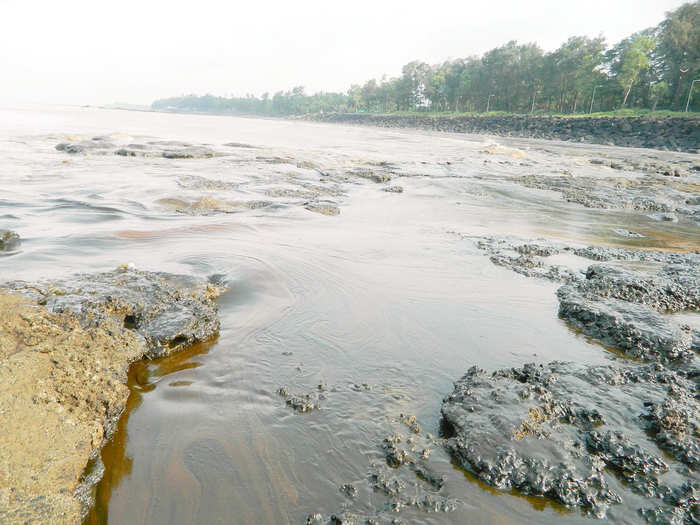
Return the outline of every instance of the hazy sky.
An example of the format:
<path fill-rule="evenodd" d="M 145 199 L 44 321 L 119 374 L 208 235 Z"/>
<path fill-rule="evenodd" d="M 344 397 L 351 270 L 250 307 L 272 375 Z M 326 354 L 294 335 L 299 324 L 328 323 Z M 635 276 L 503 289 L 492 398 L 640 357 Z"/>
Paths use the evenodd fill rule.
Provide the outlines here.
<path fill-rule="evenodd" d="M 481 53 L 513 39 L 523 42 L 536 42 L 546 50 L 553 50 L 571 35 L 605 35 L 609 44 L 661 21 L 665 12 L 683 4 L 684 0 L 434 0 L 423 2 L 385 0 L 293 0 L 274 2 L 269 0 L 225 1 L 201 0 L 121 0 L 115 3 L 96 0 L 0 0 L 0 103 L 33 102 L 96 104 L 119 101 L 146 104 L 157 98 L 188 93 L 227 95 L 261 94 L 304 84 L 309 92 L 321 90 L 345 90 L 349 85 L 384 75 L 398 76 L 402 65 L 416 58 L 430 63 Z"/>

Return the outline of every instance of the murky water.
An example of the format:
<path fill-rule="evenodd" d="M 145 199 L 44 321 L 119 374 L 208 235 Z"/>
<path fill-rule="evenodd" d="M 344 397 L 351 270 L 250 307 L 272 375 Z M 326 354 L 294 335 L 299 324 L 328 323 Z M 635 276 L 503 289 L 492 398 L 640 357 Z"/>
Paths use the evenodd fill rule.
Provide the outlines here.
<path fill-rule="evenodd" d="M 505 180 L 507 176 L 567 169 L 577 174 L 592 174 L 587 158 L 603 153 L 628 158 L 640 151 L 522 140 L 498 140 L 525 153 L 523 158 L 481 152 L 491 138 L 406 131 L 370 129 L 297 122 L 110 111 L 85 108 L 0 108 L 0 226 L 19 232 L 23 239 L 22 253 L 1 259 L 3 279 L 51 278 L 81 271 L 102 271 L 130 261 L 139 268 L 207 276 L 221 274 L 230 285 L 219 301 L 222 329 L 217 339 L 161 361 L 135 364 L 130 373 L 131 399 L 113 441 L 102 451 L 106 472 L 87 523 L 304 523 L 310 513 L 332 514 L 345 509 L 366 516 L 393 517 L 384 494 L 373 492 L 366 479 L 372 463 L 383 463 L 382 438 L 394 431 L 400 413 L 416 415 L 425 432 L 440 433 L 440 403 L 458 377 L 474 364 L 488 369 L 556 359 L 603 363 L 612 355 L 571 331 L 557 316 L 556 284 L 529 279 L 493 265 L 464 235 L 544 236 L 568 241 L 684 250 L 700 248 L 697 224 L 657 222 L 637 212 L 586 209 L 563 201 L 557 193 L 527 189 Z M 457 502 L 454 513 L 431 513 L 409 508 L 397 515 L 405 522 L 494 524 L 583 522 L 589 519 L 538 499 L 527 499 L 490 490 L 453 466 L 444 449 L 434 448 L 430 465 L 446 479 L 440 494 Z M 115 133 L 110 139 L 125 144 L 168 139 L 208 145 L 223 156 L 199 159 L 138 158 L 91 154 L 69 155 L 53 147 L 65 139 Z M 296 392 L 312 392 L 321 382 L 329 387 L 320 409 L 307 414 L 293 413 L 276 391 L 283 385 Z M 380 191 L 386 185 L 344 174 L 359 169 L 380 169 L 388 163 L 404 193 Z M 313 200 L 332 201 L 341 214 L 327 217 L 304 207 Z M 614 235 L 615 227 L 640 231 L 647 237 L 629 239 Z M 359 491 L 353 500 L 338 489 L 351 482 Z M 689 155 L 656 152 L 660 158 L 691 159 Z M 628 522 L 612 508 L 608 516 L 613 523 Z M 205 198 L 225 205 L 189 207 Z M 223 146 L 233 142 L 256 147 Z"/>

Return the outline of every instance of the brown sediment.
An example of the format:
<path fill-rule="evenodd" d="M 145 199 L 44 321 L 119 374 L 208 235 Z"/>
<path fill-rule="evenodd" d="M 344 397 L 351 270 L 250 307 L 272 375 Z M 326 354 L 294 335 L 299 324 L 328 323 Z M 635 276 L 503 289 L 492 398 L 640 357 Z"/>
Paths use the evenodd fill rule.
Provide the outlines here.
<path fill-rule="evenodd" d="M 662 232 L 656 230 L 642 229 L 635 230 L 645 235 L 645 238 L 632 240 L 623 238 L 619 239 L 606 239 L 599 236 L 587 235 L 583 235 L 574 239 L 575 242 L 582 243 L 587 243 L 605 247 L 634 249 L 639 250 L 658 251 L 672 253 L 691 253 L 697 251 L 697 242 L 693 239 L 689 239 L 686 235 Z M 571 241 L 571 236 L 546 230 L 541 230 L 536 232 L 538 236 L 541 236 L 564 241 Z"/>
<path fill-rule="evenodd" d="M 556 412 L 553 410 L 551 405 L 545 405 L 541 408 L 530 408 L 528 412 L 528 419 L 522 421 L 520 428 L 513 433 L 513 439 L 520 440 L 529 435 L 539 436 L 542 432 L 541 424 L 550 421 L 556 416 Z"/>
<path fill-rule="evenodd" d="M 515 159 L 522 159 L 526 158 L 526 154 L 522 150 L 515 148 L 508 147 L 497 144 L 491 143 L 486 146 L 480 153 L 484 154 L 497 155 L 508 156 Z"/>
<path fill-rule="evenodd" d="M 121 230 L 114 233 L 115 236 L 122 239 L 153 239 L 172 236 L 201 232 L 229 231 L 236 229 L 250 229 L 250 227 L 235 223 L 230 223 L 226 224 L 210 224 L 189 226 L 185 227 L 171 228 L 160 230 Z"/>
<path fill-rule="evenodd" d="M 127 385 L 129 392 L 123 415 L 119 418 L 115 433 L 102 449 L 100 453 L 105 469 L 104 475 L 95 487 L 94 503 L 89 509 L 82 523 L 88 525 L 106 523 L 112 491 L 120 484 L 123 478 L 131 473 L 133 460 L 126 453 L 126 447 L 128 438 L 127 429 L 130 414 L 141 404 L 143 393 L 154 388 L 149 381 L 152 377 L 161 377 L 177 371 L 198 366 L 191 361 L 196 356 L 207 353 L 216 342 L 216 337 L 205 342 L 197 343 L 185 350 L 165 357 L 148 361 L 138 361 L 129 367 Z M 175 386 L 174 382 L 169 386 Z"/>
<path fill-rule="evenodd" d="M 698 249 L 698 238 L 688 238 L 688 236 L 669 232 L 662 232 L 654 230 L 642 229 L 638 229 L 639 232 L 651 238 L 657 246 L 651 247 L 660 251 L 673 252 L 683 252 L 681 253 L 696 252 Z M 641 247 L 638 249 L 643 249 L 646 247 Z"/>
<path fill-rule="evenodd" d="M 127 366 L 147 352 L 142 339 L 136 333 L 108 320 L 96 327 L 83 327 L 73 314 L 48 312 L 45 308 L 25 299 L 0 292 L 0 405 L 0 522 L 7 524 L 33 522 L 59 524 L 74 524 L 81 521 L 82 507 L 75 493 L 86 465 L 111 433 L 126 404 L 130 391 L 125 384 Z"/>

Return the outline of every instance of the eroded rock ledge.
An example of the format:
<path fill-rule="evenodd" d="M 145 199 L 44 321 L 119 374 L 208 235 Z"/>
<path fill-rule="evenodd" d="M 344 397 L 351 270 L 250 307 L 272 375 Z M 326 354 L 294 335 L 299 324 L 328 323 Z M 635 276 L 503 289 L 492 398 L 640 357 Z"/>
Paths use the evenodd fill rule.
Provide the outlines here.
<path fill-rule="evenodd" d="M 637 363 L 611 355 L 620 365 L 597 366 L 557 362 L 498 370 L 489 374 L 475 366 L 455 383 L 454 391 L 443 400 L 442 415 L 451 432 L 445 447 L 461 466 L 497 489 L 548 497 L 568 507 L 579 507 L 589 514 L 602 518 L 611 506 L 624 506 L 652 524 L 687 524 L 700 522 L 700 485 L 697 474 L 700 464 L 700 370 L 697 364 L 700 333 L 668 314 L 700 310 L 700 254 L 592 246 L 578 247 L 543 239 L 525 240 L 508 237 L 474 238 L 476 246 L 488 254 L 492 262 L 523 275 L 564 283 L 557 291 L 560 319 L 597 342 L 636 359 Z M 584 266 L 585 259 L 598 262 Z"/>
<path fill-rule="evenodd" d="M 128 365 L 139 359 L 166 355 L 217 333 L 219 325 L 215 300 L 221 290 L 217 286 L 186 276 L 148 272 L 123 267 L 118 270 L 96 274 L 83 274 L 55 282 L 29 283 L 18 281 L 2 285 L 0 295 L 0 425 L 0 523 L 79 523 L 84 509 L 79 497 L 82 492 L 81 476 L 90 458 L 94 457 L 111 434 L 125 406 L 129 391 L 125 384 Z"/>
<path fill-rule="evenodd" d="M 546 365 L 527 364 L 522 368 L 502 369 L 491 374 L 474 367 L 455 383 L 454 391 L 444 399 L 441 413 L 453 432 L 446 445 L 456 462 L 486 483 L 503 490 L 517 490 L 523 494 L 547 496 L 569 507 L 579 507 L 596 516 L 603 517 L 610 506 L 621 504 L 637 506 L 640 514 L 655 523 L 697 523 L 700 488 L 695 472 L 700 460 L 700 442 L 698 438 L 700 406 L 697 397 L 697 374 L 691 371 L 677 372 L 656 364 L 639 367 L 593 366 L 570 363 L 553 362 Z"/>
<path fill-rule="evenodd" d="M 601 344 L 617 349 L 631 357 L 647 361 L 672 362 L 690 364 L 696 362 L 696 355 L 700 348 L 700 333 L 689 326 L 674 319 L 669 312 L 700 311 L 700 253 L 678 253 L 593 246 L 578 248 L 544 240 L 525 241 L 512 238 L 487 237 L 476 239 L 477 247 L 487 252 L 494 264 L 509 268 L 520 274 L 565 283 L 557 292 L 559 303 L 559 316 L 571 326 Z M 550 258 L 559 254 L 604 262 L 590 265 L 584 270 L 549 262 Z M 619 266 L 631 262 L 647 262 L 644 268 Z"/>

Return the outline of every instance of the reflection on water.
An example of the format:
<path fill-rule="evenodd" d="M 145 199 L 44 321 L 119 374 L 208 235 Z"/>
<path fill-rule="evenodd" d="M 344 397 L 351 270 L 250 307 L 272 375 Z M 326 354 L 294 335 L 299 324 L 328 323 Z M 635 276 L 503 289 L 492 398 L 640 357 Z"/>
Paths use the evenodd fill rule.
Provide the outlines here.
<path fill-rule="evenodd" d="M 426 433 L 440 434 L 440 404 L 455 380 L 474 364 L 489 369 L 555 359 L 606 363 L 616 355 L 571 332 L 558 317 L 554 283 L 528 279 L 494 265 L 462 235 L 545 236 L 570 242 L 691 250 L 699 248 L 698 226 L 683 217 L 678 223 L 658 222 L 638 212 L 581 208 L 551 192 L 530 190 L 506 181 L 506 177 L 565 169 L 584 176 L 597 169 L 586 161 L 588 155 L 635 155 L 615 148 L 502 139 L 524 153 L 519 159 L 484 152 L 485 137 L 346 127 L 310 123 L 61 108 L 0 109 L 0 227 L 17 231 L 24 238 L 20 253 L 1 259 L 6 278 L 33 280 L 110 269 L 129 261 L 144 269 L 192 274 L 229 283 L 219 302 L 222 330 L 218 339 L 165 359 L 133 365 L 128 376 L 132 393 L 115 435 L 101 454 L 107 468 L 86 523 L 304 523 L 309 513 L 333 514 L 344 510 L 385 520 L 397 517 L 408 523 L 587 523 L 589 519 L 536 498 L 521 498 L 488 489 L 457 469 L 439 445 L 431 451 L 430 467 L 446 480 L 439 494 L 458 503 L 454 513 L 427 513 L 410 507 L 395 516 L 384 493 L 373 491 L 367 479 L 373 465 L 385 463 L 382 440 L 396 430 L 399 414 L 415 415 Z M 86 138 L 116 131 L 129 134 L 128 141 L 147 142 L 157 137 L 208 145 L 225 156 L 199 159 L 138 158 L 113 155 L 68 155 L 53 148 L 70 134 Z M 293 392 L 310 393 L 322 383 L 328 388 L 320 409 L 304 415 L 291 411 L 277 392 L 283 385 Z M 329 202 L 339 207 L 340 215 L 327 216 L 307 210 L 307 202 Z M 634 239 L 616 236 L 614 229 L 637 231 L 647 237 Z M 353 500 L 338 489 L 349 482 L 359 491 Z M 396 471 L 406 483 L 423 483 L 411 472 Z M 691 155 L 658 152 L 659 156 L 691 161 Z M 627 516 L 611 509 L 611 522 L 624 524 Z M 388 183 L 349 173 L 367 170 Z M 403 194 L 381 191 L 388 184 L 403 186 Z M 227 147 L 232 142 L 255 145 L 257 149 Z"/>
<path fill-rule="evenodd" d="M 140 406 L 143 400 L 143 395 L 156 387 L 157 382 L 171 373 L 196 367 L 198 364 L 194 359 L 207 353 L 216 343 L 216 338 L 204 343 L 195 344 L 188 349 L 168 357 L 149 361 L 142 361 L 132 364 L 128 372 L 128 385 L 130 392 L 124 414 L 119 420 L 116 431 L 101 451 L 101 458 L 105 468 L 105 472 L 102 478 L 95 488 L 95 505 L 89 509 L 84 524 L 97 525 L 108 523 L 110 497 L 113 491 L 118 488 L 123 479 L 128 477 L 132 473 L 133 458 L 127 455 L 128 427 L 130 414 Z"/>

